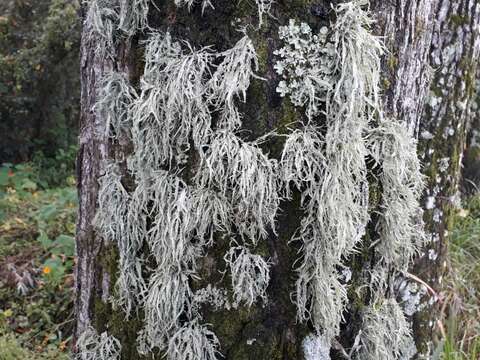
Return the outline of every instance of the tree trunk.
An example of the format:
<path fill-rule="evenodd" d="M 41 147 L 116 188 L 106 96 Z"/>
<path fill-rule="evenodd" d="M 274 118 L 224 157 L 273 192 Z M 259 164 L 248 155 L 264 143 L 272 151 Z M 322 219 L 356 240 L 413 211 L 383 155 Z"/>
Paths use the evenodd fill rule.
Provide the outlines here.
<path fill-rule="evenodd" d="M 446 247 L 446 235 L 451 217 L 451 200 L 457 191 L 460 172 L 460 159 L 465 140 L 465 123 L 472 93 L 478 52 L 478 7 L 473 0 L 399 0 L 395 2 L 372 1 L 370 5 L 375 20 L 374 33 L 383 36 L 388 51 L 382 60 L 381 86 L 385 116 L 406 124 L 412 137 L 421 135 L 421 151 L 427 182 L 425 219 L 431 241 L 415 269 L 415 273 L 434 288 L 440 291 Z M 105 239 L 94 225 L 100 189 L 99 180 L 106 170 L 106 159 L 119 163 L 125 188 L 131 194 L 135 187 L 125 159 L 135 151 L 131 140 L 124 134 L 113 139 L 105 133 L 106 121 L 95 109 L 100 81 L 110 70 L 125 74 L 138 91 L 144 66 L 144 41 L 150 36 L 148 31 L 139 31 L 130 37 L 116 30 L 113 56 L 106 56 L 98 47 L 99 36 L 91 36 L 92 28 L 85 24 L 82 39 L 81 76 L 82 82 L 80 144 L 77 166 L 78 171 L 79 211 L 76 240 L 78 260 L 76 270 L 76 340 L 91 326 L 99 333 L 106 332 L 121 343 L 121 359 L 151 358 L 152 354 L 140 355 L 137 350 L 137 337 L 144 325 L 144 312 L 140 309 L 127 317 L 121 309 L 112 307 L 111 298 L 117 296 L 114 286 L 118 278 L 120 257 L 118 246 Z M 253 1 L 212 0 L 215 10 L 196 2 L 189 11 L 187 5 L 176 7 L 173 1 L 162 0 L 150 5 L 148 21 L 150 27 L 161 32 L 169 31 L 174 40 L 185 40 L 196 49 L 211 45 L 216 52 L 228 51 L 244 35 L 236 30 L 243 25 L 258 55 L 259 66 L 246 94 L 246 102 L 237 101 L 242 118 L 242 140 L 252 141 L 274 130 L 281 134 L 288 134 L 295 121 L 307 121 L 303 110 L 276 92 L 280 79 L 274 67 L 278 57 L 273 53 L 284 45 L 278 35 L 280 26 L 286 26 L 291 18 L 309 24 L 315 33 L 337 20 L 332 7 L 337 5 L 337 1 L 277 0 L 271 7 L 270 14 L 262 14 L 263 24 L 259 24 L 259 10 Z M 254 252 L 270 260 L 270 280 L 267 290 L 268 302 L 217 310 L 211 305 L 201 305 L 202 323 L 209 324 L 220 342 L 219 349 L 225 359 L 323 359 L 322 353 L 307 355 L 305 338 L 314 331 L 312 322 L 297 322 L 297 308 L 291 296 L 295 288 L 299 255 L 302 245 L 289 240 L 295 235 L 304 215 L 300 191 L 294 190 L 291 199 L 282 200 L 276 218 L 276 230 L 269 229 L 266 237 L 253 247 Z M 355 343 L 366 307 L 372 303 L 372 295 L 359 295 L 364 272 L 376 259 L 369 246 L 378 237 L 376 219 L 373 215 L 364 242 L 357 246 L 360 254 L 350 255 L 345 261 L 353 272 L 339 335 L 331 343 L 330 355 L 332 359 L 344 359 Z M 196 276 L 191 276 L 189 282 L 193 292 L 211 284 L 229 290 L 231 278 L 226 272 L 224 257 L 231 245 L 230 240 L 215 233 L 214 243 L 197 261 Z M 419 357 L 431 351 L 426 344 L 433 340 L 431 323 L 433 314 L 423 305 L 423 311 L 411 311 Z M 259 146 L 270 159 L 280 160 L 285 141 L 283 137 L 272 137 Z M 199 155 L 192 150 L 185 171 L 180 173 L 186 183 L 191 184 L 200 164 Z M 379 205 L 381 196 L 374 195 L 376 179 L 371 179 L 372 208 Z M 436 70 L 429 97 L 431 66 Z M 431 294 L 422 294 L 422 304 L 429 302 Z M 87 7 L 82 12 L 86 20 Z"/>
<path fill-rule="evenodd" d="M 442 289 L 442 279 L 445 275 L 448 246 L 448 233 L 451 229 L 454 211 L 460 200 L 459 189 L 462 171 L 462 157 L 466 143 L 467 124 L 471 117 L 472 98 L 476 91 L 476 76 L 480 46 L 478 32 L 480 17 L 480 5 L 474 0 L 450 1 L 439 1 L 436 13 L 437 22 L 434 27 L 430 58 L 430 64 L 434 72 L 430 88 L 430 92 L 420 125 L 420 152 L 427 181 L 427 187 L 424 198 L 426 228 L 429 234 L 429 240 L 425 247 L 423 255 L 416 263 L 416 273 L 440 294 Z M 432 317 L 432 306 L 426 305 L 423 309 L 415 314 L 415 331 L 423 337 L 433 338 L 435 332 L 437 316 Z M 428 304 L 428 299 L 424 299 L 425 303 Z M 438 301 L 437 306 L 443 305 Z"/>

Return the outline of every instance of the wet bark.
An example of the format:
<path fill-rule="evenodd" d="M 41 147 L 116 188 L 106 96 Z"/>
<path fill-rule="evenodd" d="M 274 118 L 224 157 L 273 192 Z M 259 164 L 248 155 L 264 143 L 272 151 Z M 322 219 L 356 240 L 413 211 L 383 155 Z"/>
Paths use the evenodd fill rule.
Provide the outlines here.
<path fill-rule="evenodd" d="M 386 113 L 390 116 L 404 121 L 415 135 L 427 129 L 435 137 L 422 145 L 423 153 L 434 149 L 434 157 L 425 157 L 430 192 L 438 185 L 442 191 L 436 193 L 436 208 L 442 211 L 441 223 L 432 222 L 434 209 L 426 213 L 430 233 L 440 236 L 433 244 L 439 256 L 437 261 L 430 261 L 427 255 L 419 263 L 419 268 L 428 281 L 438 281 L 446 242 L 444 234 L 449 217 L 449 202 L 444 200 L 456 191 L 459 173 L 459 155 L 462 149 L 465 111 L 458 110 L 457 103 L 469 100 L 471 95 L 467 74 L 472 64 L 471 56 L 476 55 L 476 38 L 472 37 L 472 29 L 477 23 L 478 13 L 473 11 L 474 0 L 455 1 L 447 6 L 460 6 L 442 16 L 446 0 L 391 1 L 372 1 L 372 10 L 377 20 L 375 32 L 384 36 L 389 53 L 384 58 L 382 84 L 384 88 Z M 76 307 L 77 323 L 76 336 L 90 323 L 100 331 L 106 330 L 122 342 L 122 359 L 139 359 L 135 346 L 136 333 L 141 327 L 141 318 L 126 320 L 119 310 L 114 311 L 108 301 L 116 275 L 117 250 L 104 244 L 92 226 L 97 204 L 98 179 L 102 172 L 102 160 L 109 158 L 124 159 L 129 147 L 126 143 L 111 143 L 101 135 L 102 119 L 97 118 L 93 110 L 96 96 L 96 86 L 103 73 L 109 69 L 121 69 L 129 74 L 133 84 L 137 84 L 142 67 L 142 49 L 138 42 L 147 35 L 142 33 L 130 41 L 121 43 L 115 59 L 100 58 L 85 30 L 82 42 L 81 73 L 82 84 L 80 142 L 78 165 L 79 216 L 77 227 Z M 161 31 L 169 30 L 174 37 L 187 40 L 197 48 L 213 44 L 216 51 L 223 51 L 233 46 L 242 35 L 232 24 L 254 24 L 249 33 L 259 56 L 260 66 L 258 74 L 267 80 L 254 79 L 247 93 L 247 102 L 239 105 L 244 117 L 245 139 L 252 140 L 275 128 L 279 133 L 287 132 L 286 126 L 304 117 L 303 110 L 295 108 L 275 91 L 279 80 L 273 68 L 275 61 L 273 51 L 281 46 L 278 36 L 278 27 L 287 24 L 291 17 L 309 24 L 314 31 L 333 20 L 332 1 L 294 0 L 277 0 L 272 9 L 272 17 L 265 16 L 265 24 L 258 30 L 257 9 L 253 1 L 213 0 L 215 10 L 207 9 L 202 16 L 201 6 L 194 6 L 191 11 L 176 8 L 172 0 L 158 0 L 150 13 L 149 25 Z M 303 359 L 301 340 L 312 331 L 309 324 L 298 324 L 295 319 L 296 309 L 290 297 L 295 281 L 294 263 L 298 256 L 299 244 L 288 243 L 300 223 L 299 194 L 294 194 L 294 200 L 282 203 L 278 218 L 277 236 L 272 232 L 266 241 L 254 251 L 272 260 L 271 281 L 268 291 L 269 304 L 218 312 L 203 308 L 204 321 L 211 324 L 221 343 L 221 351 L 226 359 Z M 458 44 L 453 58 L 440 64 L 446 69 L 445 80 L 455 86 L 441 89 L 442 102 L 438 111 L 430 108 L 423 112 L 429 90 L 430 48 L 440 53 L 451 43 Z M 192 288 L 200 288 L 211 282 L 223 284 L 228 288 L 228 276 L 222 277 L 219 271 L 224 270 L 223 256 L 229 244 L 219 238 L 203 259 L 199 272 L 200 280 L 192 282 Z M 331 354 L 333 359 L 343 359 L 342 348 L 352 346 L 363 300 L 351 295 L 346 317 L 349 323 L 343 326 L 339 342 Z M 416 316 L 416 339 L 420 350 L 432 337 L 431 331 L 422 331 L 430 320 L 423 316 Z M 279 158 L 283 140 L 277 138 L 262 146 L 271 157 Z M 446 177 L 438 173 L 438 158 L 453 157 Z M 450 27 L 455 21 L 448 19 L 449 14 L 464 14 L 456 31 Z M 362 263 L 371 261 L 366 255 L 357 261 L 354 271 L 361 271 Z M 446 139 L 442 137 L 447 126 L 456 128 L 455 133 Z M 437 184 L 437 175 L 442 176 L 441 184 Z M 441 80 L 435 75 L 434 85 Z"/>

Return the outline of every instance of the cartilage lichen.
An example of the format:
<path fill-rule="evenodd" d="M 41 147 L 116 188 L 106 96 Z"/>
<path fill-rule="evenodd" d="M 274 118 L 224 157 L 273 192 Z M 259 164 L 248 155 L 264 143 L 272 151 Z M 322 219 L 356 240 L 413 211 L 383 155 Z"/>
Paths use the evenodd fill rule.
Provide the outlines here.
<path fill-rule="evenodd" d="M 258 67 L 257 57 L 250 38 L 243 36 L 232 49 L 217 53 L 206 47 L 196 51 L 187 43 L 174 42 L 169 34 L 152 33 L 146 44 L 144 73 L 141 79 L 139 97 L 122 74 L 113 72 L 106 75 L 100 85 L 96 108 L 98 116 L 106 118 L 105 137 L 117 138 L 120 133 L 132 136 L 134 152 L 127 162 L 130 175 L 134 177 L 134 190 L 127 191 L 123 185 L 123 176 L 118 164 L 110 163 L 100 181 L 96 227 L 105 239 L 116 243 L 119 250 L 119 273 L 113 302 L 128 314 L 135 308 L 144 314 L 144 326 L 138 335 L 138 352 L 145 354 L 157 349 L 173 359 L 183 358 L 213 359 L 217 353 L 217 340 L 207 328 L 197 323 L 200 318 L 198 301 L 212 301 L 218 306 L 231 307 L 218 290 L 196 296 L 190 288 L 189 281 L 195 274 L 197 260 L 213 242 L 214 231 L 231 232 L 233 222 L 240 233 L 255 242 L 274 227 L 274 219 L 279 201 L 276 163 L 263 154 L 257 143 L 246 143 L 231 132 L 241 126 L 241 117 L 235 105 L 235 99 L 244 100 L 251 78 Z M 268 284 L 268 264 L 259 256 L 241 251 L 231 262 L 234 291 L 249 287 L 254 298 L 234 296 L 250 305 L 258 298 L 265 299 L 265 289 Z M 180 177 L 181 167 L 186 159 L 191 139 L 205 167 L 200 172 L 199 183 L 188 184 Z M 212 130 L 212 112 L 221 113 L 220 129 Z M 261 272 L 261 281 L 241 273 L 241 269 Z M 219 173 L 210 173 L 213 167 L 231 180 L 226 188 Z M 218 163 L 213 161 L 215 157 L 222 160 Z"/>
<path fill-rule="evenodd" d="M 266 15 L 270 15 L 271 8 L 272 6 L 275 2 L 274 0 L 255 0 L 257 6 L 258 12 L 259 23 L 259 27 L 261 27 L 263 23 L 263 16 Z"/>
<path fill-rule="evenodd" d="M 257 8 L 259 21 L 259 27 L 261 27 L 263 23 L 263 17 L 265 14 L 270 15 L 271 8 L 274 3 L 274 0 L 255 0 Z M 200 0 L 174 0 L 177 7 L 187 6 L 188 10 L 190 11 L 192 7 L 196 2 L 200 3 Z M 211 0 L 201 0 L 202 15 L 207 7 L 214 9 L 214 7 Z"/>
<path fill-rule="evenodd" d="M 215 310 L 219 310 L 224 309 L 229 310 L 231 309 L 231 305 L 228 298 L 227 291 L 224 289 L 215 287 L 208 283 L 207 287 L 197 290 L 194 294 L 192 304 L 192 310 L 196 313 L 198 317 L 201 317 L 200 311 L 200 307 L 205 304 L 207 304 Z"/>
<path fill-rule="evenodd" d="M 270 280 L 269 269 L 269 263 L 259 255 L 252 254 L 249 249 L 244 246 L 237 246 L 231 248 L 224 257 L 225 262 L 230 269 L 232 287 L 234 300 L 233 305 L 234 308 L 243 303 L 248 307 L 252 305 L 260 298 L 266 303 L 267 299 L 266 290 Z"/>
<path fill-rule="evenodd" d="M 189 11 L 190 11 L 192 6 L 193 6 L 196 1 L 197 0 L 173 0 L 175 1 L 175 5 L 179 7 L 187 5 L 185 6 L 187 6 Z M 210 0 L 201 0 L 202 8 L 202 14 L 206 8 L 209 7 L 213 9 L 215 8 Z"/>
<path fill-rule="evenodd" d="M 386 360 L 411 359 L 416 352 L 415 344 L 412 337 L 410 327 L 400 307 L 395 299 L 384 299 L 381 303 L 373 305 L 367 308 L 363 316 L 363 323 L 359 337 L 359 345 L 354 355 L 354 359 L 361 360 Z"/>
<path fill-rule="evenodd" d="M 391 267 L 398 271 L 406 271 L 410 261 L 425 240 L 425 235 L 423 229 L 422 214 L 419 201 L 424 185 L 416 149 L 416 142 L 410 135 L 405 126 L 390 119 L 382 120 L 378 127 L 372 130 L 369 136 L 369 150 L 377 166 L 381 168 L 380 179 L 383 189 L 381 206 L 382 210 L 378 228 L 380 238 L 375 248 L 381 259 L 381 266 Z M 384 281 L 381 275 L 382 271 L 373 273 L 374 281 L 380 284 Z"/>
<path fill-rule="evenodd" d="M 270 159 L 262 152 L 257 143 L 246 143 L 230 131 L 221 130 L 216 132 L 207 150 L 201 154 L 201 162 L 196 177 L 196 183 L 198 187 L 218 190 L 221 194 L 229 198 L 234 207 L 233 221 L 236 225 L 239 234 L 246 237 L 255 244 L 266 237 L 269 229 L 275 230 L 275 219 L 280 201 L 280 186 L 277 173 L 278 169 L 277 161 Z"/>
<path fill-rule="evenodd" d="M 145 313 L 144 341 L 150 350 L 156 347 L 161 350 L 164 349 L 172 333 L 178 329 L 181 325 L 181 316 L 185 313 L 185 309 L 191 309 L 191 301 L 192 293 L 189 286 L 189 273 L 177 269 L 167 268 L 165 269 L 158 269 L 151 279 L 145 301 L 144 311 Z"/>
<path fill-rule="evenodd" d="M 88 35 L 90 39 L 96 43 L 96 52 L 101 59 L 106 56 L 113 57 L 115 46 L 115 33 L 118 23 L 118 13 L 117 13 L 114 0 L 90 0 L 87 14 L 85 20 L 85 24 L 89 30 Z"/>
<path fill-rule="evenodd" d="M 151 0 L 119 0 L 119 23 L 118 27 L 128 36 L 134 36 L 137 32 L 142 31 L 148 28 L 148 17 L 149 7 Z"/>
<path fill-rule="evenodd" d="M 219 350 L 219 341 L 215 334 L 204 325 L 200 325 L 197 321 L 191 321 L 178 330 L 170 339 L 166 355 L 168 360 L 191 360 L 195 359 L 210 360 L 215 360 L 221 357 Z"/>
<path fill-rule="evenodd" d="M 298 270 L 296 297 L 299 319 L 303 321 L 313 317 L 316 329 L 330 338 L 337 334 L 346 296 L 345 286 L 338 280 L 337 268 L 342 266 L 343 258 L 352 253 L 364 234 L 369 217 L 367 169 L 365 160 L 368 153 L 365 139 L 374 116 L 379 112 L 378 95 L 380 64 L 383 47 L 380 41 L 367 30 L 372 22 L 368 13 L 362 9 L 361 2 L 355 1 L 338 5 L 335 9 L 337 20 L 330 30 L 322 29 L 320 35 L 312 36 L 310 28 L 304 24 L 298 26 L 292 21 L 289 27 L 281 29 L 280 37 L 289 44 L 276 54 L 283 58 L 276 65 L 277 71 L 287 79 L 276 90 L 282 94 L 294 93 L 291 98 L 294 105 L 304 106 L 309 122 L 320 113 L 320 104 L 325 103 L 326 135 L 319 136 L 317 129 L 308 124 L 303 131 L 294 131 L 287 140 L 282 159 L 284 182 L 293 181 L 302 192 L 302 204 L 305 214 L 295 239 L 301 240 L 303 253 Z M 336 295 L 336 301 L 324 302 L 319 294 L 325 292 Z M 300 85 L 304 90 L 297 91 Z"/>
<path fill-rule="evenodd" d="M 115 299 L 115 304 L 119 306 L 129 315 L 133 307 L 142 303 L 142 298 L 145 288 L 145 283 L 142 276 L 141 265 L 141 261 L 138 257 L 138 252 L 142 245 L 142 241 L 138 238 L 141 228 L 137 222 L 131 223 L 135 219 L 131 216 L 132 206 L 131 196 L 123 186 L 121 172 L 117 163 L 109 163 L 105 165 L 105 173 L 100 179 L 100 186 L 98 198 L 98 208 L 94 222 L 97 229 L 105 241 L 115 243 L 119 250 L 119 273 L 117 281 L 115 285 L 117 295 Z"/>
<path fill-rule="evenodd" d="M 389 270 L 404 271 L 422 238 L 417 215 L 422 182 L 414 141 L 402 126 L 384 118 L 380 97 L 380 58 L 384 51 L 382 41 L 371 33 L 372 18 L 364 0 L 356 0 L 335 6 L 336 22 L 314 34 L 308 24 L 291 22 L 280 28 L 279 35 L 285 45 L 274 53 L 280 58 L 274 68 L 282 78 L 277 89 L 281 96 L 288 95 L 293 105 L 304 108 L 306 121 L 288 135 L 280 161 L 271 158 L 261 150 L 262 139 L 247 142 L 240 137 L 242 118 L 236 102 L 245 101 L 248 88 L 259 67 L 257 55 L 252 41 L 246 34 L 230 49 L 218 53 L 211 47 L 194 48 L 187 42 L 174 41 L 169 33 L 151 32 L 145 42 L 145 66 L 137 94 L 124 73 L 108 72 L 100 82 L 95 110 L 105 124 L 100 135 L 115 141 L 122 134 L 132 138 L 133 151 L 124 170 L 124 158 L 105 163 L 105 174 L 101 177 L 95 228 L 104 240 L 117 245 L 119 252 L 119 270 L 113 302 L 128 314 L 134 309 L 144 316 L 144 326 L 138 335 L 138 350 L 142 355 L 157 351 L 172 360 L 213 360 L 219 357 L 219 340 L 208 327 L 199 323 L 201 305 L 207 302 L 215 309 L 228 309 L 267 300 L 266 292 L 270 279 L 270 262 L 249 250 L 275 232 L 276 217 L 282 198 L 291 198 L 293 186 L 300 191 L 303 216 L 300 226 L 292 239 L 301 242 L 301 253 L 296 266 L 297 278 L 294 296 L 299 321 L 312 321 L 317 337 L 303 343 L 310 354 L 327 358 L 332 339 L 338 335 L 347 298 L 347 285 L 341 275 L 345 259 L 354 253 L 365 232 L 369 219 L 369 196 L 366 159 L 370 156 L 381 170 L 379 177 L 382 187 L 381 219 L 377 228 L 380 237 L 373 245 L 381 260 L 371 275 L 376 279 L 386 279 Z M 376 281 L 377 291 L 363 318 L 363 328 L 358 337 L 361 346 L 351 350 L 358 359 L 395 359 L 409 354 L 411 339 L 407 324 L 397 302 L 383 299 L 383 283 Z M 91 36 L 98 38 L 98 52 L 113 56 L 118 35 L 128 37 L 147 29 L 148 0 L 125 1 L 91 0 L 87 20 Z M 223 257 L 231 277 L 232 293 L 209 285 L 195 292 L 190 287 L 197 274 L 197 262 L 213 244 L 215 231 L 231 237 L 233 246 Z M 121 350 L 118 340 L 89 328 L 79 342 L 80 360 L 117 359 Z M 265 14 L 270 14 L 273 0 L 256 0 L 260 26 Z M 191 8 L 196 0 L 175 0 L 176 5 Z M 193 153 L 197 167 L 184 169 Z M 213 4 L 208 0 L 202 0 L 202 9 Z"/>
<path fill-rule="evenodd" d="M 118 137 L 121 133 L 128 132 L 131 127 L 129 109 L 137 97 L 136 91 L 130 86 L 125 74 L 112 71 L 108 73 L 101 79 L 95 108 L 97 114 L 105 123 L 104 135 L 113 138 Z"/>
<path fill-rule="evenodd" d="M 77 346 L 79 350 L 76 356 L 76 360 L 120 360 L 121 345 L 118 339 L 104 332 L 99 335 L 93 327 L 87 327 L 82 333 L 77 341 Z"/>
<path fill-rule="evenodd" d="M 189 148 L 190 134 L 196 147 L 209 142 L 211 116 L 205 96 L 207 90 L 206 83 L 211 74 L 212 62 L 215 57 L 207 47 L 196 51 L 188 45 L 185 50 L 167 34 L 153 33 L 146 43 L 144 75 L 141 80 L 141 94 L 131 110 L 133 125 L 132 134 L 135 149 L 132 168 L 137 169 L 145 168 L 152 169 L 159 169 L 162 165 L 169 164 L 174 160 L 181 163 L 184 159 Z"/>
<path fill-rule="evenodd" d="M 245 102 L 246 100 L 246 92 L 250 85 L 251 78 L 255 76 L 254 72 L 258 70 L 258 59 L 252 42 L 249 37 L 245 35 L 230 49 L 218 54 L 223 60 L 218 66 L 207 84 L 208 90 L 209 101 L 215 108 L 221 112 L 220 127 L 230 130 L 237 130 L 241 125 L 241 119 L 234 101 L 235 98 L 239 98 Z"/>

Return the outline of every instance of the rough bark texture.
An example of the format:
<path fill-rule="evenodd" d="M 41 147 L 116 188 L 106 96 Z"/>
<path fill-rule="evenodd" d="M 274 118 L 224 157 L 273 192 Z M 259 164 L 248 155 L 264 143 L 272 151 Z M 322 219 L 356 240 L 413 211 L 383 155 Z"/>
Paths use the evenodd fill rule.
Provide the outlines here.
<path fill-rule="evenodd" d="M 421 155 L 427 180 L 427 189 L 425 195 L 425 219 L 430 240 L 422 257 L 417 262 L 416 273 L 440 293 L 442 286 L 442 278 L 446 269 L 446 257 L 448 246 L 448 232 L 451 228 L 452 217 L 455 203 L 459 201 L 459 187 L 463 152 L 466 142 L 466 134 L 467 122 L 470 116 L 472 96 L 475 92 L 475 83 L 480 47 L 479 37 L 480 7 L 476 0 L 441 0 L 436 9 L 436 19 L 431 48 L 430 63 L 435 72 L 430 89 L 430 93 L 420 126 L 420 135 Z M 425 338 L 432 338 L 436 325 L 435 320 L 432 316 L 431 306 L 424 300 L 426 307 L 415 315 L 416 332 Z"/>
<path fill-rule="evenodd" d="M 435 9 L 439 0 L 421 0 L 417 1 L 403 0 L 396 1 L 374 1 L 373 6 L 377 15 L 379 29 L 378 33 L 384 36 L 388 51 L 384 60 L 384 79 L 386 112 L 393 118 L 404 121 L 412 132 L 416 130 L 421 119 L 423 108 L 428 90 L 429 71 L 427 66 L 430 52 L 430 45 L 432 37 L 432 31 L 435 21 Z"/>
<path fill-rule="evenodd" d="M 461 180 L 461 192 L 469 195 L 477 193 L 480 188 L 480 99 L 478 91 L 479 87 L 478 78 L 478 69 L 477 67 L 476 92 L 474 101 L 472 101 L 470 114 L 467 126 L 467 141 L 463 158 L 463 168 Z"/>
<path fill-rule="evenodd" d="M 75 335 L 80 334 L 86 327 L 92 323 L 95 299 L 101 299 L 106 303 L 109 296 L 111 269 L 106 267 L 107 262 L 101 261 L 105 251 L 103 242 L 94 231 L 93 222 L 96 212 L 98 191 L 99 187 L 98 180 L 102 173 L 103 161 L 108 158 L 122 158 L 121 154 L 126 147 L 112 144 L 104 137 L 104 130 L 105 126 L 101 119 L 97 118 L 93 108 L 96 102 L 97 84 L 104 74 L 111 69 L 119 69 L 131 74 L 130 66 L 133 59 L 130 52 L 129 44 L 122 43 L 119 47 L 118 55 L 114 60 L 103 57 L 95 50 L 96 46 L 93 40 L 86 35 L 85 28 L 82 35 L 80 68 L 81 74 L 81 109 L 79 140 L 79 151 L 77 157 L 77 184 L 79 199 L 79 205 L 77 221 L 76 238 L 77 263 L 75 273 L 76 285 L 76 298 L 75 305 L 77 321 Z M 82 12 L 85 13 L 85 7 Z"/>
<path fill-rule="evenodd" d="M 427 0 L 399 0 L 395 2 L 379 1 L 372 2 L 372 10 L 378 20 L 375 32 L 385 35 L 389 53 L 385 56 L 383 82 L 387 115 L 406 122 L 413 133 L 426 129 L 435 136 L 423 145 L 430 190 L 435 189 L 436 207 L 426 213 L 435 251 L 439 256 L 435 262 L 424 256 L 419 267 L 428 281 L 438 281 L 445 248 L 445 230 L 448 224 L 450 204 L 448 200 L 455 193 L 458 182 L 460 153 L 463 146 L 465 109 L 458 107 L 460 103 L 468 104 L 473 84 L 473 57 L 477 55 L 476 37 L 472 37 L 472 29 L 479 22 L 474 0 L 455 1 Z M 102 160 L 108 157 L 122 159 L 129 148 L 127 144 L 111 144 L 96 131 L 102 124 L 93 111 L 96 83 L 106 69 L 117 68 L 128 72 L 134 85 L 142 68 L 141 49 L 136 38 L 132 41 L 133 45 L 123 44 L 114 62 L 100 57 L 83 31 L 81 66 L 82 88 L 82 110 L 78 164 L 79 214 L 77 232 L 76 307 L 78 336 L 89 323 L 101 331 L 107 330 L 122 342 L 122 359 L 140 359 L 135 348 L 136 333 L 141 327 L 141 319 L 125 320 L 120 311 L 112 311 L 108 301 L 116 274 L 117 253 L 115 248 L 105 246 L 92 227 L 97 202 L 98 178 L 102 171 Z M 268 289 L 269 303 L 264 307 L 257 305 L 249 309 L 241 307 L 236 310 L 215 312 L 203 309 L 205 323 L 211 323 L 221 343 L 221 351 L 226 359 L 303 359 L 301 341 L 311 330 L 308 325 L 297 324 L 295 318 L 296 309 L 290 298 L 295 280 L 294 263 L 297 258 L 298 245 L 288 243 L 300 220 L 299 194 L 294 194 L 294 201 L 283 203 L 278 219 L 277 236 L 273 234 L 254 251 L 272 259 L 271 283 Z M 274 71 L 274 50 L 279 48 L 278 27 L 295 18 L 309 23 L 314 31 L 334 20 L 330 1 L 296 0 L 277 0 L 273 7 L 272 16 L 267 18 L 262 28 L 249 32 L 260 59 L 259 75 L 267 80 L 254 79 L 247 94 L 247 103 L 239 105 L 244 117 L 245 138 L 254 139 L 273 129 L 284 133 L 287 125 L 302 118 L 304 114 L 278 95 L 275 90 L 279 80 Z M 178 9 L 171 0 L 156 1 L 149 20 L 151 26 L 162 31 L 169 29 L 174 37 L 187 40 L 196 47 L 212 45 L 220 52 L 229 48 L 242 36 L 231 24 L 238 20 L 242 24 L 257 24 L 257 9 L 252 1 L 214 0 L 215 10 L 207 9 L 202 16 L 201 6 L 194 6 L 189 13 L 186 8 Z M 225 269 L 221 259 L 228 248 L 227 241 L 219 239 L 202 262 L 199 273 L 201 280 L 192 283 L 193 288 L 201 288 L 207 283 L 218 282 L 229 283 L 228 276 L 222 277 L 219 271 Z M 357 297 L 353 290 L 349 297 L 351 302 L 346 315 L 347 323 L 342 329 L 341 344 L 338 348 L 351 346 L 359 323 L 359 314 L 366 299 Z M 433 62 L 433 66 L 442 68 L 435 77 L 433 90 L 442 100 L 436 108 L 428 107 L 423 118 L 423 110 L 428 92 L 430 44 L 434 48 L 433 59 L 440 58 L 440 63 Z M 429 331 L 423 331 L 429 320 L 423 315 L 416 318 L 416 338 L 419 348 L 432 337 Z M 264 144 L 264 149 L 272 157 L 279 157 L 282 146 L 281 139 Z M 357 273 L 370 258 L 368 252 L 351 260 Z M 444 157 L 450 158 L 448 171 L 440 174 L 438 163 Z M 433 221 L 436 210 L 442 211 L 441 222 Z M 331 358 L 342 358 L 341 351 L 333 350 Z M 446 47 L 453 46 L 453 56 L 446 56 Z M 443 136 L 447 128 L 455 129 L 454 135 Z M 441 76 L 446 85 L 442 87 Z"/>

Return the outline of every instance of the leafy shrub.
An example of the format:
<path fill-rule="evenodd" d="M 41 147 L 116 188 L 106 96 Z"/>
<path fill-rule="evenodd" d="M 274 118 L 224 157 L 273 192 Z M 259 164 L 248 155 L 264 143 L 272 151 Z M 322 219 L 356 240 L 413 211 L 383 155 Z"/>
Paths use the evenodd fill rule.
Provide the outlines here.
<path fill-rule="evenodd" d="M 72 176 L 75 166 L 77 147 L 76 145 L 70 145 L 65 148 L 61 148 L 57 149 L 54 155 L 49 157 L 41 150 L 35 152 L 32 159 L 32 165 L 37 176 L 36 179 L 39 184 L 44 188 L 71 185 L 73 181 Z"/>

